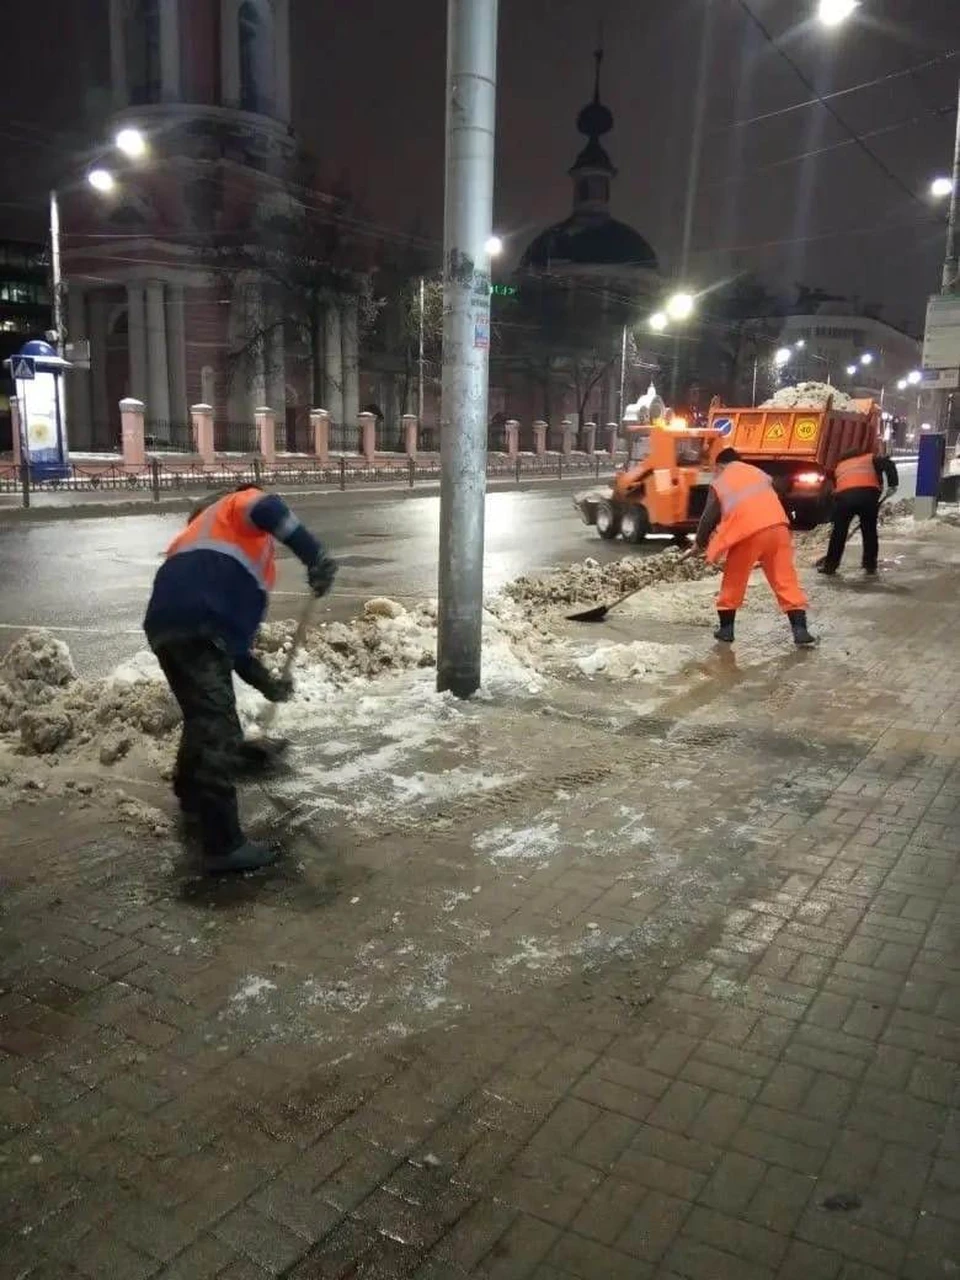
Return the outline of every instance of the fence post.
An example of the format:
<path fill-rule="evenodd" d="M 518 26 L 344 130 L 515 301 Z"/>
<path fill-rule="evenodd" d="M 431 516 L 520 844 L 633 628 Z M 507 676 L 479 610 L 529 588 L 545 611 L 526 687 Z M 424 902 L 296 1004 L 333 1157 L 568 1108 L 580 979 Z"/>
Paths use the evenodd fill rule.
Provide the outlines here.
<path fill-rule="evenodd" d="M 402 423 L 405 452 L 409 458 L 415 459 L 418 451 L 418 430 L 419 424 L 416 415 L 406 414 L 402 416 Z"/>
<path fill-rule="evenodd" d="M 259 488 L 261 484 L 262 478 L 261 461 L 259 457 L 255 456 L 253 459 L 253 467 L 255 482 Z"/>
<path fill-rule="evenodd" d="M 30 473 L 29 464 L 26 459 L 22 459 L 20 465 L 20 473 L 22 493 L 22 505 L 25 509 L 30 507 Z"/>
<path fill-rule="evenodd" d="M 544 420 L 538 420 L 533 423 L 534 441 L 534 452 L 539 457 L 543 457 L 546 452 L 548 425 Z"/>
<path fill-rule="evenodd" d="M 146 460 L 145 445 L 145 429 L 144 425 L 145 407 L 143 402 L 134 398 L 125 398 L 119 402 L 121 422 L 121 435 L 122 457 L 124 467 L 140 468 L 144 466 Z"/>
<path fill-rule="evenodd" d="M 204 403 L 199 403 L 192 406 L 190 410 L 195 449 L 200 458 L 203 465 L 212 465 L 215 459 L 214 412 L 212 405 Z"/>
<path fill-rule="evenodd" d="M 368 465 L 374 465 L 376 458 L 376 416 L 371 413 L 366 412 L 358 414 L 358 419 L 360 430 L 360 439 L 361 451 Z"/>
<path fill-rule="evenodd" d="M 513 458 L 517 457 L 519 453 L 519 437 L 520 425 L 518 420 L 514 419 L 510 419 L 505 424 L 506 449 L 509 456 Z"/>
<path fill-rule="evenodd" d="M 341 491 L 345 491 L 346 487 L 346 462 L 345 457 L 341 455 L 339 462 L 339 487 Z"/>
<path fill-rule="evenodd" d="M 160 465 L 158 459 L 152 458 L 150 462 L 152 495 L 153 494 L 153 502 L 159 503 L 160 499 Z"/>
<path fill-rule="evenodd" d="M 595 478 L 599 480 L 600 462 L 600 458 L 599 454 L 595 456 L 594 466 L 595 470 Z"/>
<path fill-rule="evenodd" d="M 563 473 L 563 455 L 561 452 L 558 456 L 558 479 L 562 479 Z"/>
<path fill-rule="evenodd" d="M 270 407 L 262 406 L 254 409 L 260 455 L 267 466 L 272 468 L 276 461 L 276 414 Z"/>
<path fill-rule="evenodd" d="M 415 484 L 416 460 L 414 456 L 408 456 L 408 475 L 409 487 L 413 488 Z"/>
<path fill-rule="evenodd" d="M 321 466 L 329 466 L 330 424 L 330 415 L 328 411 L 321 409 L 310 409 L 310 420 L 313 431 L 313 448 L 314 454 Z"/>
<path fill-rule="evenodd" d="M 521 479 L 521 458 L 519 454 L 515 458 L 515 476 L 517 485 L 519 486 Z"/>

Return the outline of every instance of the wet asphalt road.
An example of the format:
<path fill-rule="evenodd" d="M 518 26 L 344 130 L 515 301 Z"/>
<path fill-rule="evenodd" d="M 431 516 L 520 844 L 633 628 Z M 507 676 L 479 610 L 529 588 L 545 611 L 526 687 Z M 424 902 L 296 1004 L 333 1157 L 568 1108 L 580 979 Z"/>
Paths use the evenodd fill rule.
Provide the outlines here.
<path fill-rule="evenodd" d="M 102 676 L 143 647 L 141 618 L 161 552 L 185 519 L 182 513 L 158 513 L 42 523 L 0 524 L 0 652 L 26 628 L 38 626 L 54 629 L 70 646 L 81 675 Z M 408 497 L 399 492 L 359 494 L 287 495 L 296 512 L 327 544 L 342 564 L 335 593 L 318 608 L 318 620 L 349 617 L 371 595 L 387 595 L 404 601 L 435 597 L 440 500 L 435 496 Z M 602 543 L 594 531 L 582 524 L 572 506 L 570 495 L 593 484 L 582 480 L 487 494 L 485 588 L 492 592 L 521 573 L 592 556 L 605 561 L 624 554 L 623 543 Z M 270 614 L 277 618 L 295 616 L 303 599 L 303 568 L 284 552 Z M 916 464 L 901 466 L 901 496 L 912 496 Z M 652 554 L 670 543 L 651 538 L 643 548 Z"/>

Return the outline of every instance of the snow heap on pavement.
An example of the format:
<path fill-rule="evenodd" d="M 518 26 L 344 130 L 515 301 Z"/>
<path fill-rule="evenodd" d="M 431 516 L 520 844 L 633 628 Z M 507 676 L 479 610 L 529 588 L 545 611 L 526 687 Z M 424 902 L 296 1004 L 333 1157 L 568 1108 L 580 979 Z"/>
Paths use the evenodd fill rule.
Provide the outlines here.
<path fill-rule="evenodd" d="M 701 558 L 685 560 L 677 549 L 671 548 L 659 554 L 642 557 L 630 556 L 602 565 L 592 558 L 538 575 L 521 576 L 504 588 L 505 595 L 528 611 L 547 605 L 565 605 L 607 603 L 628 592 L 654 585 L 698 580 L 712 575 L 716 571 Z"/>

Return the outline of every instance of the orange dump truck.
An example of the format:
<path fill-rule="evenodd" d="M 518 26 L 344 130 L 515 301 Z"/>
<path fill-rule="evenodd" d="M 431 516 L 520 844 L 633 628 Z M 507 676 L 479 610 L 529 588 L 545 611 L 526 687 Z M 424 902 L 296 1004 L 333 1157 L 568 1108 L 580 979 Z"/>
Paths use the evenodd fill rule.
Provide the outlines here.
<path fill-rule="evenodd" d="M 711 448 L 711 457 L 724 447 L 734 447 L 744 460 L 770 473 L 796 528 L 812 528 L 829 517 L 827 475 L 842 455 L 852 449 L 873 453 L 879 445 L 880 408 L 871 400 L 854 401 L 854 409 L 834 409 L 829 399 L 825 408 L 735 408 L 722 406 L 716 398 L 710 406 L 709 427 L 718 434 Z"/>

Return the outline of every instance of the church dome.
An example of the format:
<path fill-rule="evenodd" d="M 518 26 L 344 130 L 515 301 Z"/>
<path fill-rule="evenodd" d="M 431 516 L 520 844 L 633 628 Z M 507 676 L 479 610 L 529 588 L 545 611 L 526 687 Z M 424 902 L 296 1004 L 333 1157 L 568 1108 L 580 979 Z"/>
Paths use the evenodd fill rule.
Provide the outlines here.
<path fill-rule="evenodd" d="M 654 271 L 660 269 L 656 254 L 647 241 L 629 225 L 612 218 L 586 219 L 573 216 L 545 230 L 529 245 L 522 258 L 522 267 L 536 269 L 547 269 L 552 262 L 580 265 L 639 267 Z"/>

